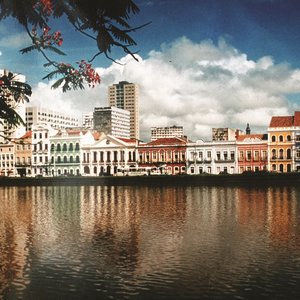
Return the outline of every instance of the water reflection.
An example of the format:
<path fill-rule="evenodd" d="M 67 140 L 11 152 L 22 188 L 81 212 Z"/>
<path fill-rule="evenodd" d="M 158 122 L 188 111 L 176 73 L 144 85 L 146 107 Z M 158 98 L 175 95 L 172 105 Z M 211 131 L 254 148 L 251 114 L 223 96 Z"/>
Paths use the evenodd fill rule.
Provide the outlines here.
<path fill-rule="evenodd" d="M 278 299 L 295 298 L 299 292 L 300 271 L 299 209 L 297 205 L 300 190 L 292 187 L 257 189 L 214 187 L 135 187 L 85 186 L 71 187 L 14 187 L 0 188 L 0 293 L 3 299 L 55 299 L 59 296 L 64 299 L 103 299 L 107 298 L 126 299 L 158 299 L 175 298 L 179 299 L 212 298 L 220 299 L 236 297 L 246 299 L 251 297 L 276 295 Z"/>

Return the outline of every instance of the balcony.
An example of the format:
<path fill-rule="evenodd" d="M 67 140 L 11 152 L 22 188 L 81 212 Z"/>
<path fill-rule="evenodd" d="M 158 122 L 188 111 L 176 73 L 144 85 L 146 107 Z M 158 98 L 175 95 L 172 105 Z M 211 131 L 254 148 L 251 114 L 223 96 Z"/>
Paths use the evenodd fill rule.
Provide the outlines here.
<path fill-rule="evenodd" d="M 215 159 L 214 162 L 217 163 L 233 163 L 236 161 L 233 159 Z"/>

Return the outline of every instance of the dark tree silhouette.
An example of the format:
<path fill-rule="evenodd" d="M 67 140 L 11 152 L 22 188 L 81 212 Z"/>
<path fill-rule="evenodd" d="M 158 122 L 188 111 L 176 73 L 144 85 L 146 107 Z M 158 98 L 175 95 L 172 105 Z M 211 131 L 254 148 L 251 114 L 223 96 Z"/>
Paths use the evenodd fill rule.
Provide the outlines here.
<path fill-rule="evenodd" d="M 115 61 L 111 56 L 111 52 L 113 47 L 119 48 L 136 59 L 135 52 L 131 50 L 131 46 L 136 46 L 136 43 L 131 36 L 131 33 L 147 25 L 147 23 L 137 27 L 130 26 L 129 22 L 131 15 L 139 13 L 139 9 L 133 0 L 17 0 L 0 0 L 0 20 L 10 17 L 15 18 L 25 29 L 29 37 L 29 46 L 19 51 L 23 54 L 33 51 L 37 51 L 44 57 L 45 61 L 44 67 L 48 68 L 49 72 L 43 79 L 57 79 L 52 86 L 54 88 L 62 87 L 63 92 L 73 89 L 84 89 L 85 85 L 93 87 L 100 82 L 100 78 L 96 71 L 92 68 L 92 63 L 98 55 L 103 54 L 110 60 Z M 63 43 L 63 36 L 60 30 L 54 31 L 50 30 L 49 22 L 62 17 L 66 17 L 69 22 L 79 34 L 82 34 L 95 42 L 95 55 L 87 60 L 83 59 L 74 66 L 70 64 L 62 63 L 56 61 L 52 56 L 65 54 L 60 48 Z M 17 115 L 13 114 L 5 102 L 5 96 L 4 89 L 10 89 L 12 86 L 0 86 L 1 93 L 0 108 L 1 111 L 0 118 L 5 120 L 12 124 L 18 124 L 21 120 Z M 24 96 L 28 95 L 29 90 L 28 86 L 23 90 Z M 17 96 L 14 100 L 18 101 L 21 99 Z"/>

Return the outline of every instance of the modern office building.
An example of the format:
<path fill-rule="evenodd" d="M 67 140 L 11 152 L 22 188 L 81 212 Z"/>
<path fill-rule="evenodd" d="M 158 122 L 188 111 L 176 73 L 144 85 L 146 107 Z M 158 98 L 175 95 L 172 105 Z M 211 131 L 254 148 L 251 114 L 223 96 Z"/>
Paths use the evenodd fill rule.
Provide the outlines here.
<path fill-rule="evenodd" d="M 39 106 L 30 106 L 26 107 L 26 119 L 25 117 L 27 131 L 32 130 L 32 126 L 40 124 L 49 125 L 53 128 L 58 129 L 66 128 L 71 127 L 78 127 L 79 123 L 78 118 L 75 117 L 61 112 L 55 111 Z"/>
<path fill-rule="evenodd" d="M 176 125 L 169 127 L 152 127 L 151 130 L 151 141 L 153 141 L 162 138 L 167 138 L 182 137 L 183 135 L 183 127 L 181 126 L 174 126 Z"/>
<path fill-rule="evenodd" d="M 130 138 L 139 139 L 139 98 L 138 87 L 136 84 L 125 81 L 122 81 L 117 84 L 114 84 L 108 88 L 108 100 L 109 106 L 112 106 L 127 110 L 130 112 Z"/>
<path fill-rule="evenodd" d="M 106 134 L 112 135 L 116 137 L 130 138 L 130 111 L 126 110 L 112 106 L 110 107 L 103 107 L 95 108 L 93 116 L 94 122 L 94 130 L 100 131 Z"/>

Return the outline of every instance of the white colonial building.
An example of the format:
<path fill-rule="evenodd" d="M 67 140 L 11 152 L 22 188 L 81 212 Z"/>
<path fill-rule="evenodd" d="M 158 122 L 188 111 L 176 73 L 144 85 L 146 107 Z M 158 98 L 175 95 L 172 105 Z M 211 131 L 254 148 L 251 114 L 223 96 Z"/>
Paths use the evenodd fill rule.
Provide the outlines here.
<path fill-rule="evenodd" d="M 50 175 L 49 171 L 50 167 L 50 160 L 49 162 L 50 154 L 50 137 L 56 134 L 57 130 L 53 129 L 50 125 L 41 124 L 37 125 L 32 125 L 32 156 L 31 161 L 32 165 L 31 168 L 31 172 L 32 176 L 40 175 L 42 176 L 46 176 Z"/>
<path fill-rule="evenodd" d="M 118 138 L 111 135 L 106 135 L 102 133 L 99 137 L 94 143 L 82 145 L 82 151 L 81 155 L 82 163 L 81 167 L 82 175 L 90 176 L 105 175 L 115 175 L 124 172 L 131 167 L 137 167 L 137 140 L 133 139 Z"/>
<path fill-rule="evenodd" d="M 197 142 L 187 144 L 187 174 L 199 174 L 204 173 L 213 174 L 228 173 L 232 174 L 236 172 L 236 141 L 211 141 L 207 142 L 202 140 L 195 141 Z"/>

